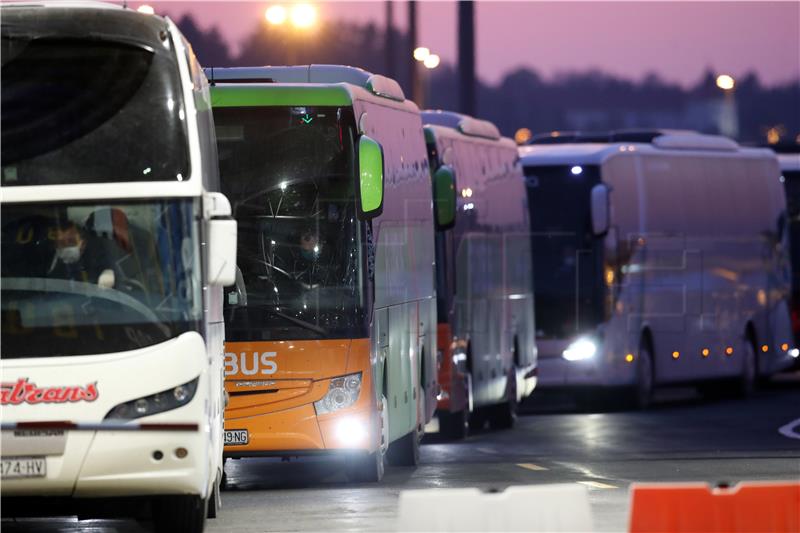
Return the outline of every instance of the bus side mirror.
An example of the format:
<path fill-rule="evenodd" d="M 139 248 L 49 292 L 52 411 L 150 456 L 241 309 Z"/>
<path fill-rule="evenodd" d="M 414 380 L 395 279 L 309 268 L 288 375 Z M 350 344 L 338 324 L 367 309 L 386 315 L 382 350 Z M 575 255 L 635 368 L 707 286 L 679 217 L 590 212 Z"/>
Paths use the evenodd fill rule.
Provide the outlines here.
<path fill-rule="evenodd" d="M 598 184 L 593 187 L 591 191 L 591 210 L 592 230 L 594 235 L 598 237 L 604 236 L 608 232 L 610 224 L 609 201 L 609 190 L 607 186 L 603 184 Z"/>
<path fill-rule="evenodd" d="M 442 165 L 434 174 L 433 178 L 434 200 L 434 214 L 436 227 L 437 231 L 443 231 L 451 228 L 455 225 L 456 207 L 456 197 L 455 174 L 454 170 L 448 165 Z"/>
<path fill-rule="evenodd" d="M 237 230 L 237 221 L 231 217 L 231 206 L 226 197 L 220 193 L 208 193 L 204 199 L 206 214 L 211 219 L 207 221 L 206 246 L 206 284 L 210 285 L 229 286 L 234 284 L 236 280 Z"/>
<path fill-rule="evenodd" d="M 381 214 L 383 209 L 384 177 L 384 164 L 383 149 L 378 142 L 365 135 L 360 136 L 358 146 L 358 197 L 357 208 L 359 220 L 369 220 Z"/>

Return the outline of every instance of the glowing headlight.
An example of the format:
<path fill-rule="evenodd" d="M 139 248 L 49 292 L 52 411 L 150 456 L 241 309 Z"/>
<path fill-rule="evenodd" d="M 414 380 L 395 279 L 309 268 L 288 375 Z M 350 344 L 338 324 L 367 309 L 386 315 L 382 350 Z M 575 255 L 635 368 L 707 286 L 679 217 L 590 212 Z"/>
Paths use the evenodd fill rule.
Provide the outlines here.
<path fill-rule="evenodd" d="M 105 420 L 130 420 L 163 412 L 180 407 L 189 403 L 195 395 L 199 381 L 199 377 L 189 382 L 167 390 L 148 396 L 136 399 L 117 405 L 105 416 Z"/>
<path fill-rule="evenodd" d="M 597 346 L 595 342 L 586 338 L 579 338 L 568 346 L 568 348 L 563 351 L 562 356 L 565 359 L 569 361 L 577 361 L 589 359 L 595 356 L 597 350 Z"/>
<path fill-rule="evenodd" d="M 322 399 L 314 403 L 314 405 L 317 415 L 331 413 L 352 406 L 358 399 L 362 382 L 361 373 L 359 373 L 338 377 L 331 380 L 328 391 Z"/>
<path fill-rule="evenodd" d="M 359 420 L 350 417 L 341 419 L 336 428 L 337 436 L 342 444 L 349 446 L 360 444 L 364 442 L 368 436 L 367 431 L 363 423 Z"/>
<path fill-rule="evenodd" d="M 796 358 L 800 357 L 800 349 L 795 348 L 788 350 L 788 353 L 791 357 Z"/>

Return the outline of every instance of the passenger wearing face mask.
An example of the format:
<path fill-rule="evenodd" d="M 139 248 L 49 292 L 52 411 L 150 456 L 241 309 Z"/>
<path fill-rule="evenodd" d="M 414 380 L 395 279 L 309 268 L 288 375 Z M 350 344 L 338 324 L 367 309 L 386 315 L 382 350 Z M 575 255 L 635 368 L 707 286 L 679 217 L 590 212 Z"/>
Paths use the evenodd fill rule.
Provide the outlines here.
<path fill-rule="evenodd" d="M 55 238 L 56 252 L 48 274 L 49 277 L 73 280 L 96 284 L 104 288 L 113 288 L 117 279 L 112 265 L 107 262 L 104 251 L 98 243 L 94 243 L 74 222 L 68 221 L 57 228 Z"/>

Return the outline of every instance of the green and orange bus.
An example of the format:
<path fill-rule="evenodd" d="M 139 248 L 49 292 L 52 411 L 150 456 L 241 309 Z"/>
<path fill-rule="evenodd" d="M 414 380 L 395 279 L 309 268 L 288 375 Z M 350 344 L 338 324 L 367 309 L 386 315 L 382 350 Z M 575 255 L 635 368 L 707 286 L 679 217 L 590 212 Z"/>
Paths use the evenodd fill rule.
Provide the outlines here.
<path fill-rule="evenodd" d="M 416 465 L 420 439 L 435 410 L 437 393 L 435 268 L 433 198 L 420 112 L 394 80 L 349 67 L 313 65 L 309 66 L 206 69 L 212 84 L 212 103 L 217 132 L 222 187 L 230 199 L 239 230 L 238 275 L 236 288 L 226 294 L 226 390 L 230 396 L 225 425 L 225 457 L 232 458 L 255 456 L 293 456 L 344 453 L 348 478 L 359 481 L 381 480 L 385 456 L 396 465 Z"/>

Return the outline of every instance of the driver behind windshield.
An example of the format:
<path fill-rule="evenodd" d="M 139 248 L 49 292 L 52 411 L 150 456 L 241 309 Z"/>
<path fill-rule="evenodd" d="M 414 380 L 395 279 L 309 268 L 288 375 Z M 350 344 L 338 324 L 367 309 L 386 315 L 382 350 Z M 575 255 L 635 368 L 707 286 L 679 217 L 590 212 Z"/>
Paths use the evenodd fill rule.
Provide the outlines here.
<path fill-rule="evenodd" d="M 115 285 L 116 277 L 112 261 L 106 257 L 101 243 L 84 229 L 69 219 L 61 224 L 55 229 L 55 252 L 52 263 L 48 272 L 49 277 L 73 280 L 96 284 L 105 288 L 111 288 Z"/>

